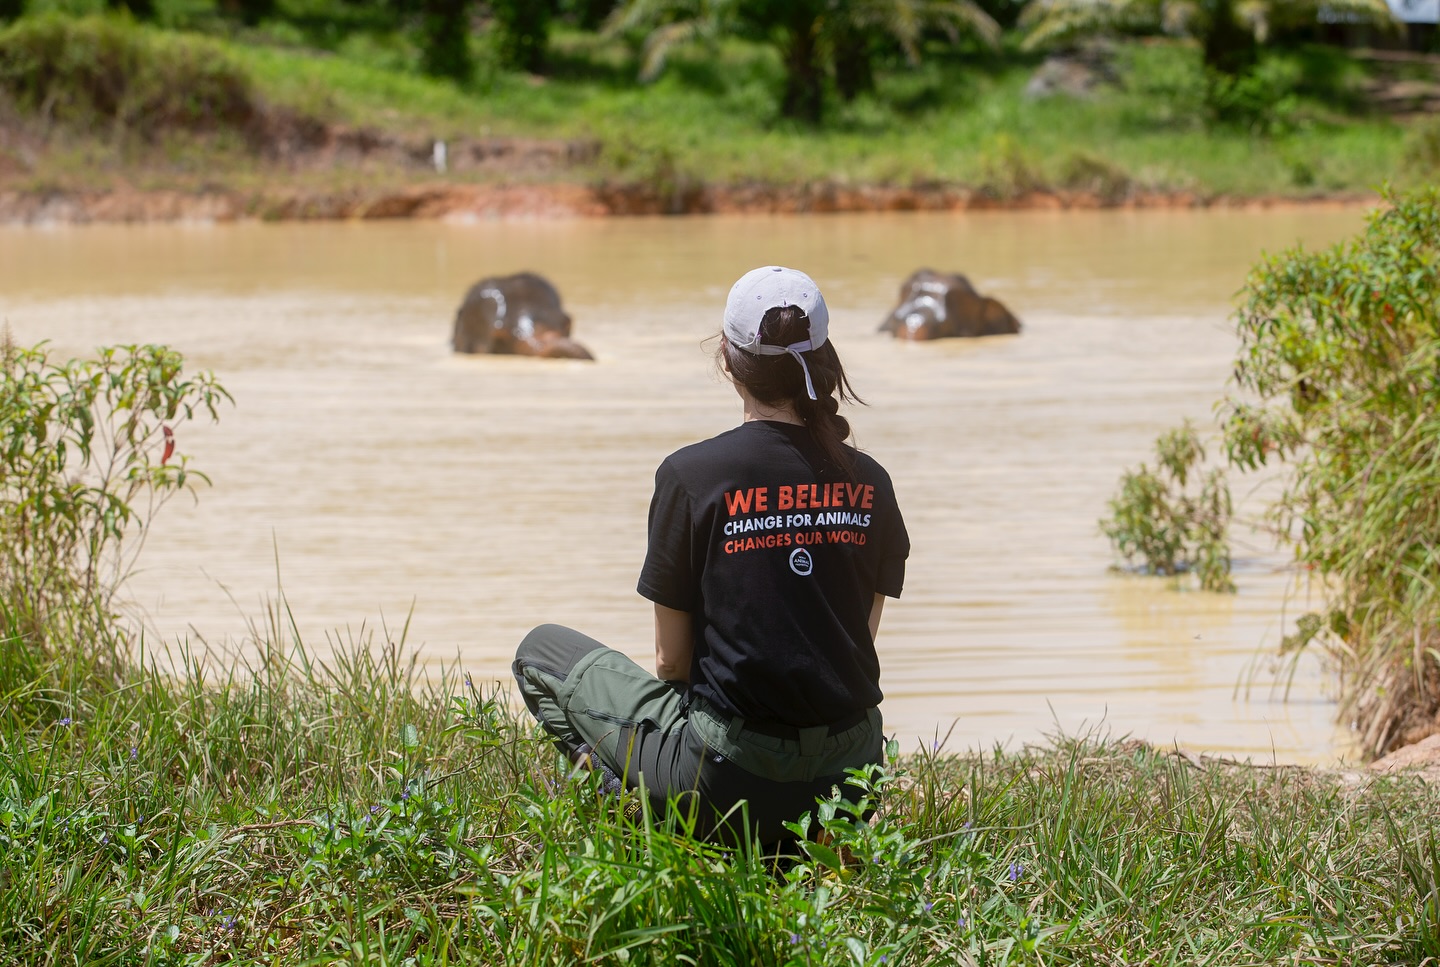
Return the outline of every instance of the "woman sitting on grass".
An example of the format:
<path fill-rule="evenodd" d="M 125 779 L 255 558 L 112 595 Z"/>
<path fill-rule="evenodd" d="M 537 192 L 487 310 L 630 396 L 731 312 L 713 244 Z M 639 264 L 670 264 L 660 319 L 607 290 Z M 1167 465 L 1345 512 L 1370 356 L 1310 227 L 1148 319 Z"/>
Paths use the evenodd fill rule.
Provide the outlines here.
<path fill-rule="evenodd" d="M 856 401 L 828 335 L 827 307 L 813 280 L 797 270 L 769 266 L 749 272 L 734 285 L 727 300 L 719 359 L 743 402 L 744 422 L 730 431 L 672 453 L 659 467 L 649 515 L 649 545 L 637 588 L 655 607 L 656 675 L 577 631 L 555 625 L 537 627 L 521 642 L 513 669 L 526 705 L 573 758 L 587 757 L 648 797 L 657 814 L 673 807 L 694 823 L 696 832 L 777 843 L 789 837 L 782 823 L 795 820 L 847 779 L 845 770 L 881 761 L 883 744 L 875 639 L 885 596 L 900 596 L 909 541 L 888 475 L 876 461 L 845 443 L 851 428 L 838 411 L 840 400 Z"/>

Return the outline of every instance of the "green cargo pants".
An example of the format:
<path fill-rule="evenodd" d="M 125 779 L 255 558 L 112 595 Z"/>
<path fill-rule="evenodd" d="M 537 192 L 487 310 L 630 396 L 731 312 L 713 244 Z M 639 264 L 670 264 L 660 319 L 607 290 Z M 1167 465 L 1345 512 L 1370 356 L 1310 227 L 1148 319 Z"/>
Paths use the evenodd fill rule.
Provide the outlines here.
<path fill-rule="evenodd" d="M 519 647 L 513 669 L 525 705 L 571 756 L 587 745 L 630 789 L 643 789 L 656 816 L 674 808 L 694 821 L 697 834 L 733 841 L 743 836 L 770 845 L 793 837 L 782 825 L 813 809 L 816 801 L 847 781 L 846 769 L 881 762 L 884 742 L 879 711 L 871 708 L 858 723 L 838 729 L 821 726 L 783 737 L 753 729 L 692 697 L 682 684 L 661 681 L 622 654 L 578 632 L 558 625 L 542 625 L 528 634 Z M 858 790 L 845 789 L 848 798 L 858 798 Z"/>

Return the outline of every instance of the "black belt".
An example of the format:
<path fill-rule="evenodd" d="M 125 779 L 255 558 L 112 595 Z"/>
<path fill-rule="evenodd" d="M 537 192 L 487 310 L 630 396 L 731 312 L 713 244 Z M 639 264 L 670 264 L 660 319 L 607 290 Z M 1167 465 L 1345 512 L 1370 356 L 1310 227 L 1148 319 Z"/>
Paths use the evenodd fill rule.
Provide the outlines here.
<path fill-rule="evenodd" d="M 740 727 L 744 729 L 774 738 L 785 739 L 799 739 L 802 728 L 780 723 L 761 722 L 744 719 Z M 848 730 L 864 722 L 870 710 L 863 709 L 850 715 L 823 726 L 827 730 L 827 734 L 832 736 Z"/>

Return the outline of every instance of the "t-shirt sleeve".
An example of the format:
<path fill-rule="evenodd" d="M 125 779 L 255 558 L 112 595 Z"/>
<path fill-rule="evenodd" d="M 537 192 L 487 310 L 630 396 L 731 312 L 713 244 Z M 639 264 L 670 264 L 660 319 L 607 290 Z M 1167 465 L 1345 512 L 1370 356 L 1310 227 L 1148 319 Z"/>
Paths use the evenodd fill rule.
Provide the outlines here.
<path fill-rule="evenodd" d="M 693 610 L 696 584 L 693 572 L 692 541 L 693 520 L 691 500 L 674 469 L 667 460 L 656 472 L 655 489 L 648 515 L 648 542 L 646 556 L 636 588 L 642 596 L 662 606 L 682 611 Z"/>
<path fill-rule="evenodd" d="M 899 598 L 903 589 L 906 563 L 910 549 L 909 537 L 898 505 L 891 491 L 891 514 L 885 530 L 884 542 L 878 569 L 876 591 L 888 597 Z"/>

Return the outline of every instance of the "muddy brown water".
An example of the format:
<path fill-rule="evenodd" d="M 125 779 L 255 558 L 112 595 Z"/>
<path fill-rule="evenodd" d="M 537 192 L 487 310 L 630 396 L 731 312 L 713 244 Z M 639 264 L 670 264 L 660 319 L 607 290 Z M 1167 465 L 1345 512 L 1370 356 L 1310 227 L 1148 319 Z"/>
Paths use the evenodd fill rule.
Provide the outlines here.
<path fill-rule="evenodd" d="M 832 310 L 832 336 L 868 406 L 851 412 L 859 443 L 890 469 L 914 540 L 904 598 L 886 607 L 880 642 L 887 725 L 909 749 L 945 736 L 953 750 L 1098 730 L 1197 750 L 1289 762 L 1332 762 L 1349 754 L 1318 659 L 1301 660 L 1276 687 L 1272 654 L 1290 616 L 1303 610 L 1284 556 L 1253 536 L 1239 552 L 1236 596 L 1177 591 L 1165 580 L 1116 574 L 1097 524 L 1122 468 L 1144 459 L 1156 433 L 1188 417 L 1207 425 L 1236 345 L 1228 317 L 1247 269 L 1263 251 L 1334 242 L 1362 225 L 1361 210 L 930 214 L 432 223 L 0 229 L 0 312 L 22 344 L 48 339 L 60 354 L 138 340 L 169 343 L 220 375 L 237 400 L 217 425 L 183 425 L 178 438 L 215 485 L 164 508 L 128 590 L 153 646 L 185 639 L 233 654 L 281 587 L 305 640 L 324 655 L 331 641 L 404 626 L 425 664 L 457 663 L 480 681 L 505 678 L 515 642 L 539 621 L 567 622 L 649 663 L 651 607 L 635 593 L 653 471 L 666 452 L 734 425 L 740 407 L 708 355 L 727 285 L 746 269 L 773 261 L 803 267 L 821 282 Z M 483 274 L 538 269 L 559 287 L 595 364 L 452 356 L 447 343 L 453 312 L 465 288 Z M 911 346 L 874 334 L 904 276 L 919 266 L 964 271 L 1023 318 L 1021 336 Z"/>

